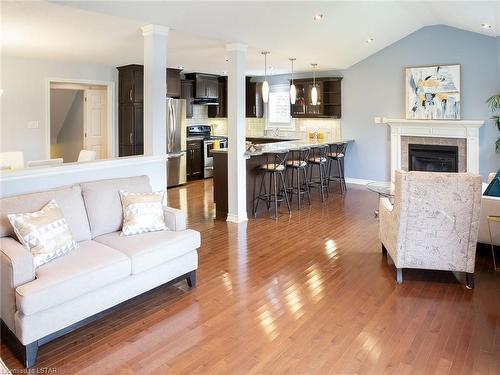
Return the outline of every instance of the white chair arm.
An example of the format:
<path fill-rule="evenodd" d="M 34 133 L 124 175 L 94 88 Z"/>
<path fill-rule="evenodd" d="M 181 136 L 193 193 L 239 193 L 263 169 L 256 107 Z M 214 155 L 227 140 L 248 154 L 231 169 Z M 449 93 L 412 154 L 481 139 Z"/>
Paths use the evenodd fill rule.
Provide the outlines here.
<path fill-rule="evenodd" d="M 179 231 L 187 229 L 186 220 L 186 216 L 181 210 L 169 207 L 164 207 L 164 217 L 166 226 L 171 230 L 175 231 Z"/>
<path fill-rule="evenodd" d="M 396 214 L 393 210 L 393 206 L 389 199 L 384 197 L 379 199 L 379 236 L 382 243 L 385 247 L 391 256 L 394 262 L 397 262 L 397 247 L 398 219 Z"/>
<path fill-rule="evenodd" d="M 0 294 L 1 318 L 10 329 L 15 333 L 15 328 L 14 315 L 16 311 L 15 295 L 15 291 L 17 287 L 35 279 L 35 268 L 32 254 L 17 241 L 9 237 L 0 238 Z"/>

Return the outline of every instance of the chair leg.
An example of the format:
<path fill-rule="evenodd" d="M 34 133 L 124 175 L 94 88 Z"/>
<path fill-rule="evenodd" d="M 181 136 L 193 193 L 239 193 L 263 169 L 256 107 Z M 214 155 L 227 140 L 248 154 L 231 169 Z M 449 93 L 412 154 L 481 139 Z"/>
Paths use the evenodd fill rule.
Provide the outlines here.
<path fill-rule="evenodd" d="M 277 220 L 278 216 L 278 203 L 277 182 L 276 173 L 272 173 L 272 177 L 274 188 L 274 195 L 275 213 L 275 217 Z"/>
<path fill-rule="evenodd" d="M 466 273 L 466 287 L 469 289 L 473 289 L 474 287 L 474 273 Z"/>
<path fill-rule="evenodd" d="M 396 268 L 396 280 L 398 284 L 402 284 L 403 280 L 402 268 Z"/>
<path fill-rule="evenodd" d="M 258 205 L 260 201 L 263 187 L 264 187 L 265 190 L 264 177 L 264 176 L 265 175 L 261 174 L 261 182 L 258 196 L 255 198 L 254 196 L 254 201 L 255 199 L 253 214 L 254 218 L 256 217 L 257 213 Z"/>
<path fill-rule="evenodd" d="M 280 172 L 279 171 L 280 178 L 283 185 L 283 188 L 284 196 L 287 206 L 289 213 L 291 213 L 291 208 L 290 201 L 288 197 L 288 192 L 287 194 L 286 186 L 284 181 L 283 174 Z M 299 195 L 300 197 L 300 194 Z"/>
<path fill-rule="evenodd" d="M 301 194 L 300 177 L 300 169 L 298 168 L 296 168 L 297 189 L 297 196 L 298 208 L 300 211 L 301 201 Z"/>
<path fill-rule="evenodd" d="M 319 166 L 320 177 L 320 181 L 321 199 L 323 203 L 324 201 L 324 193 L 323 184 L 324 184 L 323 177 L 324 179 L 323 173 L 323 169 L 321 163 L 317 166 Z"/>
<path fill-rule="evenodd" d="M 190 288 L 196 287 L 196 270 L 192 270 L 194 271 L 189 272 L 186 279 L 187 283 Z"/>
<path fill-rule="evenodd" d="M 302 169 L 304 176 L 304 187 L 308 198 L 308 202 L 310 206 L 311 205 L 311 201 L 309 185 L 307 179 L 307 172 L 306 168 L 304 168 Z"/>

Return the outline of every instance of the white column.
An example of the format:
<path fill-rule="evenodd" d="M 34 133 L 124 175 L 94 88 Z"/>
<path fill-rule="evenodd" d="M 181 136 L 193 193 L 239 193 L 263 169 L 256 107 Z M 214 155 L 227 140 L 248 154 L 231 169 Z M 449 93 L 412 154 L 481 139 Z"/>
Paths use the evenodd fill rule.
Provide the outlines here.
<path fill-rule="evenodd" d="M 166 154 L 166 79 L 167 57 L 167 39 L 169 28 L 151 24 L 142 27 L 142 33 L 144 40 L 144 105 L 143 109 L 144 123 L 144 155 L 162 155 Z"/>
<path fill-rule="evenodd" d="M 246 202 L 246 160 L 244 156 L 245 150 L 245 79 L 246 45 L 234 43 L 226 46 L 228 53 L 228 147 L 228 212 L 227 221 L 237 223 L 247 221 Z"/>

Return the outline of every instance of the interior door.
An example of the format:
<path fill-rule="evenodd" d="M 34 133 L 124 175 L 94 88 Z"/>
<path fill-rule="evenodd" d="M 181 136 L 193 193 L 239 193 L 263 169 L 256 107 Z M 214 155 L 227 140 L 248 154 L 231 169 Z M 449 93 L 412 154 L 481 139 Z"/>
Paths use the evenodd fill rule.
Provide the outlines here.
<path fill-rule="evenodd" d="M 86 106 L 84 128 L 84 149 L 95 151 L 97 159 L 102 159 L 107 157 L 107 93 L 105 89 L 87 89 L 86 91 L 85 102 Z"/>

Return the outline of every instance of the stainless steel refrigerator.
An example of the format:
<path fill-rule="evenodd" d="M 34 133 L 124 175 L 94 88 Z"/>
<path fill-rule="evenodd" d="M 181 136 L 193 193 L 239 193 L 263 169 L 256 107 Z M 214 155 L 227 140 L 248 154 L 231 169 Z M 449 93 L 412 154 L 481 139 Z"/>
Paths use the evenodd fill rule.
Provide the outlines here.
<path fill-rule="evenodd" d="M 181 185 L 186 183 L 186 150 L 187 146 L 186 139 L 186 101 L 183 99 L 175 99 L 167 98 L 166 102 L 167 110 L 167 187 Z"/>

